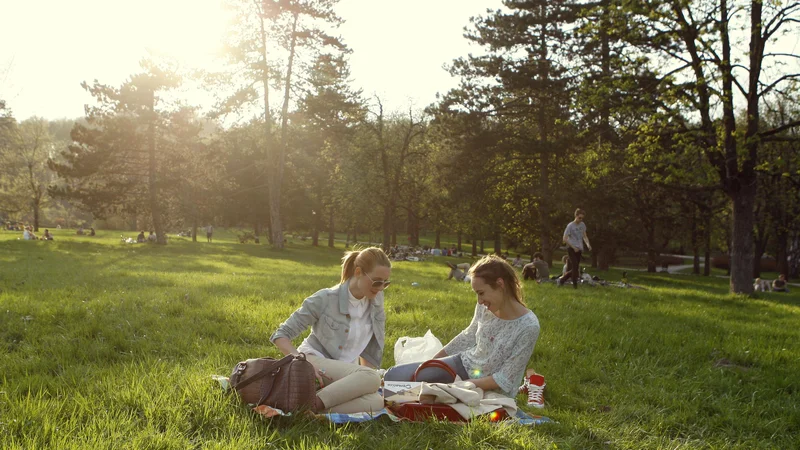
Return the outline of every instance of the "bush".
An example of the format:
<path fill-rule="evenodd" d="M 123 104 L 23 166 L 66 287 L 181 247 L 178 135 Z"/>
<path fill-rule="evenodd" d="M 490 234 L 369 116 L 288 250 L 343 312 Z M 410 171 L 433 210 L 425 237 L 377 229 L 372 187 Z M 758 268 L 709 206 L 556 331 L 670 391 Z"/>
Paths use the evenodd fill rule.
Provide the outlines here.
<path fill-rule="evenodd" d="M 676 256 L 660 255 L 657 260 L 657 264 L 663 266 L 664 264 L 673 265 L 681 265 L 684 263 L 684 259 Z"/>
<path fill-rule="evenodd" d="M 257 244 L 260 244 L 260 239 L 251 231 L 235 231 L 235 232 L 240 243 L 244 244 L 252 241 Z"/>
<path fill-rule="evenodd" d="M 730 255 L 720 255 L 712 258 L 712 267 L 724 270 L 730 270 Z M 763 272 L 775 272 L 777 269 L 777 262 L 774 258 L 770 257 L 762 257 L 761 262 L 760 270 Z"/>

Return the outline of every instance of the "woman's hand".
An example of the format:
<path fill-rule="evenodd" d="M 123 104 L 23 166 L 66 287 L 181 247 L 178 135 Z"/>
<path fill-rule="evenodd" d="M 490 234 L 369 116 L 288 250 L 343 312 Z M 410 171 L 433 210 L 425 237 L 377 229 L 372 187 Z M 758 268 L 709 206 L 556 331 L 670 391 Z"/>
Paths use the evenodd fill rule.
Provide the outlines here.
<path fill-rule="evenodd" d="M 326 375 L 325 374 L 325 369 L 316 369 L 315 371 L 315 375 L 320 389 L 324 388 L 328 383 L 328 382 L 332 381 L 332 378 Z"/>

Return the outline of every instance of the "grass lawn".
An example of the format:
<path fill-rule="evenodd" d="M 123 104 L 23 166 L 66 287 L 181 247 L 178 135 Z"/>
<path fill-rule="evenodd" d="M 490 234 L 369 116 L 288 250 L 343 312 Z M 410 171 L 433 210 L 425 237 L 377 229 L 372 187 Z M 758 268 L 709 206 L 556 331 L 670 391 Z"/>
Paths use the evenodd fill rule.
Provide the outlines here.
<path fill-rule="evenodd" d="M 243 358 L 279 355 L 267 338 L 307 295 L 337 282 L 342 249 L 312 248 L 308 242 L 293 241 L 282 253 L 263 246 L 234 244 L 233 234 L 216 233 L 213 245 L 174 237 L 168 246 L 120 244 L 118 232 L 99 232 L 97 237 L 76 237 L 73 230 L 54 230 L 55 242 L 17 241 L 21 233 L 0 232 L 0 448 L 177 448 L 376 448 L 798 448 L 800 437 L 800 288 L 790 294 L 766 293 L 754 299 L 727 295 L 727 279 L 636 272 L 627 274 L 631 283 L 647 286 L 648 290 L 608 288 L 563 288 L 526 282 L 524 291 L 528 304 L 538 316 L 543 329 L 530 365 L 547 377 L 546 407 L 541 413 L 559 422 L 532 428 L 478 422 L 463 426 L 444 423 L 398 424 L 382 421 L 340 427 L 309 418 L 264 420 L 221 392 L 209 376 L 228 373 Z M 442 260 L 396 263 L 387 295 L 387 337 L 383 367 L 393 364 L 393 344 L 400 335 L 421 336 L 429 328 L 445 343 L 468 324 L 476 301 L 468 284 L 445 280 L 447 271 Z M 611 280 L 619 279 L 618 271 L 601 275 Z"/>

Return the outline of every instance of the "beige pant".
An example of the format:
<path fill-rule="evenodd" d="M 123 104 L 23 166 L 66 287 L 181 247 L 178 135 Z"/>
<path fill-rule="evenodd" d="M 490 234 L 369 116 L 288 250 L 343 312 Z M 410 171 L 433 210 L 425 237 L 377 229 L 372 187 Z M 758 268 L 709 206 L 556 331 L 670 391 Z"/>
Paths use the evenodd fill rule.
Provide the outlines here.
<path fill-rule="evenodd" d="M 368 412 L 377 411 L 383 408 L 383 398 L 377 392 L 381 382 L 379 374 L 373 369 L 355 364 L 308 355 L 307 359 L 316 369 L 324 371 L 325 376 L 330 377 L 331 381 L 325 379 L 326 383 L 325 387 L 317 392 L 317 397 L 325 404 L 326 412 L 345 413 Z"/>

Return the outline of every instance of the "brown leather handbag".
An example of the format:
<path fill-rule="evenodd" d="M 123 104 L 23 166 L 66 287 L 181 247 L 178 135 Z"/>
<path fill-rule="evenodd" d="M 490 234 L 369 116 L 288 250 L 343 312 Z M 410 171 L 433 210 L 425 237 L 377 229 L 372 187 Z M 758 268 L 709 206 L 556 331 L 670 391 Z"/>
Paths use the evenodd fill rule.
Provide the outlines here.
<path fill-rule="evenodd" d="M 279 360 L 268 358 L 249 359 L 238 363 L 234 369 L 229 381 L 245 403 L 256 405 L 265 405 L 285 411 L 293 411 L 312 408 L 315 400 L 315 370 L 312 364 L 306 360 L 305 354 L 301 353 L 297 356 L 289 355 Z"/>

